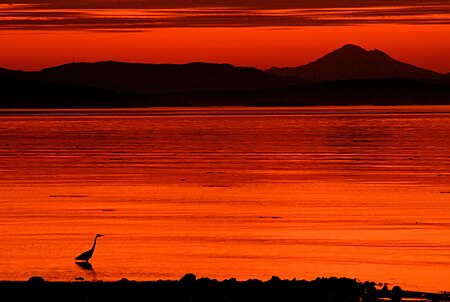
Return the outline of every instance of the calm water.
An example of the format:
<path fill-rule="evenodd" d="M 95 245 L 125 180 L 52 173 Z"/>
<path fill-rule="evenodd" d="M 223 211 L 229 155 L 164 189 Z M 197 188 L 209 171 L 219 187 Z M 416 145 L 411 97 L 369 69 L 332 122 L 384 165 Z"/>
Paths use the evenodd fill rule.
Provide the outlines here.
<path fill-rule="evenodd" d="M 123 277 L 139 280 L 176 279 L 188 272 L 219 279 L 234 277 L 267 279 L 274 274 L 284 278 L 312 279 L 318 276 L 343 276 L 399 285 L 410 290 L 450 290 L 450 152 L 450 107 L 344 107 L 346 108 L 210 109 L 97 110 L 0 112 L 0 280 L 25 280 L 35 274 L 50 280 L 69 281 L 81 276 L 89 280 L 117 280 Z M 103 233 L 91 262 L 94 270 L 86 270 L 74 264 L 73 257 L 90 248 L 95 233 Z"/>

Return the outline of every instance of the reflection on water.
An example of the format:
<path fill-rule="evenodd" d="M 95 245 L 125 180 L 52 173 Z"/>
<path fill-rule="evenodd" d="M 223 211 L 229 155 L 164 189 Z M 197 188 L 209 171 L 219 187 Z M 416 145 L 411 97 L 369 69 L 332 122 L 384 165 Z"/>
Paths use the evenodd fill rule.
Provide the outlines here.
<path fill-rule="evenodd" d="M 138 280 L 177 279 L 188 272 L 220 279 L 232 277 L 269 279 L 273 274 L 285 278 L 310 279 L 320 276 L 344 276 L 398 284 L 410 289 L 443 290 L 450 288 L 450 153 L 450 107 L 349 107 L 345 108 L 284 108 L 268 109 L 218 108 L 131 110 L 0 111 L 0 218 L 0 279 L 25 280 L 35 274 L 50 280 L 75 280 L 78 276 L 90 280 L 118 280 L 123 277 Z M 98 243 L 91 264 L 96 268 L 73 265 L 73 259 L 97 233 L 106 234 Z"/>
<path fill-rule="evenodd" d="M 94 282 L 97 281 L 97 275 L 92 265 L 88 262 L 75 262 L 75 263 L 83 272 L 83 277 L 80 276 L 75 278 L 74 280 L 82 281 L 86 280 Z"/>
<path fill-rule="evenodd" d="M 92 266 L 89 262 L 75 262 L 76 264 L 77 265 L 83 269 L 86 270 L 90 271 L 94 271 L 94 270 Z"/>

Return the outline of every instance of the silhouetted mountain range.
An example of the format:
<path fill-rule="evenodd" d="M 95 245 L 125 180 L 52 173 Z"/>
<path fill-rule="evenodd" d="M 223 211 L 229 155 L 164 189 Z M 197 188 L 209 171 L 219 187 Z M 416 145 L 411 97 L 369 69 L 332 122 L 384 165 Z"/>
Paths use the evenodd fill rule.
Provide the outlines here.
<path fill-rule="evenodd" d="M 256 89 L 304 83 L 304 80 L 294 79 L 285 80 L 252 67 L 237 67 L 227 64 L 193 63 L 180 65 L 170 64 L 141 64 L 107 61 L 95 63 L 73 63 L 45 69 L 35 74 L 36 78 L 42 81 L 70 85 L 93 87 L 112 90 L 119 93 L 128 92 L 148 94 L 159 93 L 197 91 L 248 89 Z"/>
<path fill-rule="evenodd" d="M 378 50 L 367 51 L 356 45 L 346 45 L 305 66 L 289 68 L 274 68 L 264 71 L 251 67 L 237 67 L 227 64 L 196 63 L 182 64 L 140 64 L 109 61 L 93 63 L 72 63 L 32 72 L 17 71 L 0 68 L 0 108 L 48 108 L 187 106 L 241 105 L 250 106 L 262 105 L 281 106 L 319 105 L 386 104 L 392 105 L 403 104 L 450 104 L 450 75 L 437 73 L 397 61 Z"/>
<path fill-rule="evenodd" d="M 270 73 L 281 76 L 297 77 L 314 81 L 331 81 L 340 80 L 363 79 L 396 78 L 435 79 L 442 78 L 443 75 L 435 72 L 420 68 L 395 60 L 385 53 L 377 49 L 368 51 L 358 46 L 354 45 L 348 44 L 332 52 L 317 60 L 305 65 L 297 67 L 276 68 L 274 67 L 267 70 Z"/>

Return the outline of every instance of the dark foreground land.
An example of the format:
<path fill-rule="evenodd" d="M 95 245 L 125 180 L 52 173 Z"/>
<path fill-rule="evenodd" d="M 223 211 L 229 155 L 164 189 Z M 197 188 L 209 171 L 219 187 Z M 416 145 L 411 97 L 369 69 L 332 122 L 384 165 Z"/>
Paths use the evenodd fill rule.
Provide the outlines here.
<path fill-rule="evenodd" d="M 177 301 L 225 301 L 275 301 L 279 302 L 288 301 L 340 302 L 379 301 L 450 301 L 450 297 L 446 294 L 436 294 L 412 292 L 404 292 L 398 285 L 390 289 L 386 286 L 381 288 L 371 281 L 362 283 L 354 279 L 342 278 L 318 278 L 312 281 L 282 280 L 277 277 L 273 277 L 269 281 L 249 280 L 241 282 L 231 279 L 220 281 L 204 278 L 196 279 L 195 275 L 188 274 L 178 281 L 135 282 L 124 279 L 117 282 L 47 282 L 39 277 L 32 277 L 28 282 L 6 281 L 0 282 L 0 301 L 141 301 L 162 301 L 166 302 Z"/>

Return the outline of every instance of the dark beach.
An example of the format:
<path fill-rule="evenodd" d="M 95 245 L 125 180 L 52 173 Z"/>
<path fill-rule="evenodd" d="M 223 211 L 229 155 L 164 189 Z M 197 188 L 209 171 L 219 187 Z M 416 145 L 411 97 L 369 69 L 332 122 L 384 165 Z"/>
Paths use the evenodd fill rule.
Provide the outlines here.
<path fill-rule="evenodd" d="M 0 281 L 0 301 L 166 301 L 313 301 L 317 302 L 348 301 L 450 301 L 448 294 L 444 292 L 440 294 L 403 291 L 399 286 L 388 287 L 372 282 L 360 282 L 355 279 L 343 278 L 318 278 L 312 281 L 298 280 L 282 280 L 276 276 L 267 281 L 255 279 L 244 281 L 238 281 L 233 278 L 221 281 L 207 278 L 197 278 L 192 274 L 188 274 L 176 282 L 165 280 L 138 282 L 125 279 L 115 282 L 55 282 L 48 282 L 40 277 L 32 277 L 27 281 Z"/>

